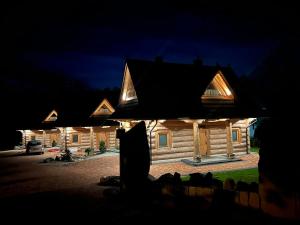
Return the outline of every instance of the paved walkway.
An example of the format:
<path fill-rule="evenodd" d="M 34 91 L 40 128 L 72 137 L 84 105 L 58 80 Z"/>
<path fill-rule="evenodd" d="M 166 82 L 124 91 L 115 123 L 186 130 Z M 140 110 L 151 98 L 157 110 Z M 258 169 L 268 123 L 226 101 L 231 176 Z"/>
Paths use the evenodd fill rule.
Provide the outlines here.
<path fill-rule="evenodd" d="M 198 172 L 203 173 L 221 171 L 236 170 L 250 168 L 255 168 L 258 166 L 259 154 L 255 153 L 251 153 L 249 154 L 244 154 L 236 155 L 236 159 L 240 159 L 240 161 L 229 162 L 204 165 L 196 166 L 189 165 L 183 162 L 179 159 L 173 159 L 161 161 L 154 161 L 150 168 L 150 174 L 155 177 L 158 177 L 166 173 L 173 173 L 177 172 L 183 175 L 185 175 Z M 105 174 L 110 175 L 119 175 L 119 153 L 106 153 L 104 154 L 98 155 L 88 158 L 89 164 L 88 168 L 94 168 L 94 171 L 100 171 Z M 216 156 L 209 159 L 201 159 L 204 161 L 210 161 L 219 160 L 220 156 Z M 82 160 L 81 164 L 87 164 L 86 160 Z"/>
<path fill-rule="evenodd" d="M 192 173 L 198 172 L 203 173 L 219 171 L 234 170 L 250 168 L 254 168 L 258 166 L 259 155 L 256 153 L 251 153 L 249 154 L 239 155 L 236 157 L 241 159 L 241 161 L 232 162 L 215 164 L 210 165 L 192 166 L 186 164 L 182 162 L 160 163 L 151 165 L 150 172 L 150 174 L 156 177 L 166 173 L 172 173 L 177 172 L 183 175 L 186 175 Z"/>

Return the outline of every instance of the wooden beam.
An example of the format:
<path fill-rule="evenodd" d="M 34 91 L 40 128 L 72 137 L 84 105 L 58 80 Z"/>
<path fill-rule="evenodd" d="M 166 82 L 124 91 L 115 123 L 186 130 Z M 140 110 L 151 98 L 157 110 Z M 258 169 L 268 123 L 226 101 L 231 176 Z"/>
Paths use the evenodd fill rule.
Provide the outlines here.
<path fill-rule="evenodd" d="M 200 149 L 199 143 L 200 145 L 199 136 L 199 130 L 197 121 L 194 121 L 193 124 L 193 130 L 194 146 L 194 157 L 193 155 L 194 160 L 199 161 L 201 160 Z"/>
<path fill-rule="evenodd" d="M 93 149 L 94 147 L 94 137 L 93 139 L 94 136 L 93 127 L 90 127 L 90 148 Z"/>
<path fill-rule="evenodd" d="M 251 148 L 250 143 L 250 127 L 247 127 L 246 130 L 246 153 L 248 154 L 250 151 L 250 146 Z"/>
<path fill-rule="evenodd" d="M 45 135 L 46 133 L 44 129 L 43 132 L 43 136 L 42 134 L 43 140 L 43 147 L 45 147 Z"/>
<path fill-rule="evenodd" d="M 229 119 L 226 123 L 227 139 L 227 157 L 233 157 L 233 152 L 232 137 L 232 124 L 230 120 Z"/>

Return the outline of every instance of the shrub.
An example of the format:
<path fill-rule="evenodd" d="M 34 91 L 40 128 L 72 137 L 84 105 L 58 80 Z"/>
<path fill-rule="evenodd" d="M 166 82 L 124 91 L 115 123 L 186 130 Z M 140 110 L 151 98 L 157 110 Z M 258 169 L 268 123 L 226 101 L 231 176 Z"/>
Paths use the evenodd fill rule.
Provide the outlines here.
<path fill-rule="evenodd" d="M 89 155 L 92 155 L 94 151 L 94 149 L 92 148 L 87 148 L 86 147 L 85 152 L 87 156 Z"/>
<path fill-rule="evenodd" d="M 57 143 L 54 139 L 52 142 L 52 147 L 58 146 L 57 145 Z"/>
<path fill-rule="evenodd" d="M 102 139 L 99 143 L 99 147 L 100 153 L 104 153 L 106 150 L 106 146 L 104 141 Z"/>

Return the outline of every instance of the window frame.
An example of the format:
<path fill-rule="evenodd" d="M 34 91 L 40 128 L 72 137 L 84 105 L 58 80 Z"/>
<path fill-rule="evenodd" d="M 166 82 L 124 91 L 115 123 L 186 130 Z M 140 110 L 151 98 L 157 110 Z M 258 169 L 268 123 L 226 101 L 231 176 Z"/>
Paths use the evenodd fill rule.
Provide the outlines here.
<path fill-rule="evenodd" d="M 70 136 L 70 143 L 73 144 L 78 144 L 78 146 L 81 142 L 81 138 L 80 134 L 76 132 L 77 133 L 71 133 Z M 73 141 L 73 135 L 77 135 L 78 137 L 78 141 L 76 142 Z"/>
<path fill-rule="evenodd" d="M 233 143 L 241 143 L 241 129 L 239 128 L 232 128 L 231 137 Z M 233 132 L 236 132 L 237 135 L 237 139 L 235 140 L 233 140 Z"/>
<path fill-rule="evenodd" d="M 171 147 L 171 143 L 172 143 L 171 139 L 171 135 L 169 130 L 160 130 L 156 132 L 156 148 L 157 150 L 162 149 L 170 149 Z M 162 147 L 160 147 L 160 135 L 166 135 L 167 139 L 167 145 Z"/>

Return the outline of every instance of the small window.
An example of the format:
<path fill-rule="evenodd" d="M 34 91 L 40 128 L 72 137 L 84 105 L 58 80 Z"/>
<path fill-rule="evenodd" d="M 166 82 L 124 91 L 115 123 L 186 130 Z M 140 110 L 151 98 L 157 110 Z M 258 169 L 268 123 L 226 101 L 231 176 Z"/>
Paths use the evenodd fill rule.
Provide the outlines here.
<path fill-rule="evenodd" d="M 240 130 L 238 129 L 232 129 L 232 141 L 235 142 L 240 142 Z"/>
<path fill-rule="evenodd" d="M 168 135 L 166 134 L 159 134 L 159 146 L 160 148 L 167 147 L 168 147 Z"/>
<path fill-rule="evenodd" d="M 36 136 L 31 136 L 31 140 L 33 141 L 36 140 Z"/>
<path fill-rule="evenodd" d="M 79 139 L 78 134 L 72 134 L 72 143 L 78 143 L 79 141 Z"/>
<path fill-rule="evenodd" d="M 101 113 L 109 113 L 110 112 L 109 109 L 103 106 L 100 110 Z"/>
<path fill-rule="evenodd" d="M 157 132 L 156 137 L 156 149 L 164 148 L 168 148 L 171 147 L 171 140 L 170 131 L 166 130 L 161 130 Z"/>

